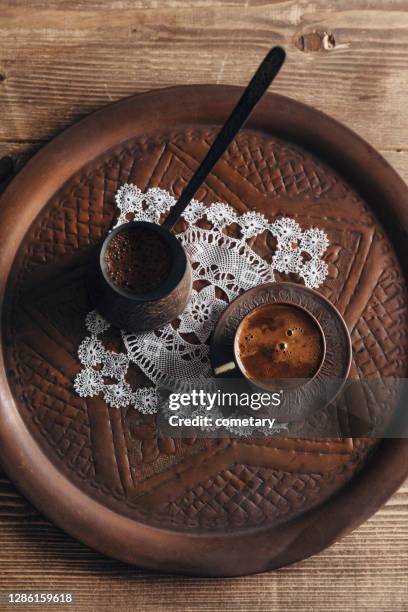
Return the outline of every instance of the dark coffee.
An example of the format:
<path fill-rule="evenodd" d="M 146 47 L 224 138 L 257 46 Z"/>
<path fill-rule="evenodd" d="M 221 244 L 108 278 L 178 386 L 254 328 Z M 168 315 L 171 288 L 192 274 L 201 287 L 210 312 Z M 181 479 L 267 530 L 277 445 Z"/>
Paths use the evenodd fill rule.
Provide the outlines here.
<path fill-rule="evenodd" d="M 105 258 L 106 269 L 112 281 L 118 288 L 127 290 L 137 294 L 147 293 L 159 288 L 168 277 L 171 269 L 172 261 L 171 255 L 168 245 L 156 232 L 138 228 L 126 228 L 112 237 L 106 249 Z"/>
<path fill-rule="evenodd" d="M 324 344 L 321 331 L 315 320 L 304 310 L 295 306 L 284 304 L 268 304 L 256 308 L 245 317 L 238 328 L 235 346 L 236 354 L 240 366 L 245 376 L 260 383 L 286 379 L 304 379 L 313 377 L 319 369 L 324 353 Z"/>

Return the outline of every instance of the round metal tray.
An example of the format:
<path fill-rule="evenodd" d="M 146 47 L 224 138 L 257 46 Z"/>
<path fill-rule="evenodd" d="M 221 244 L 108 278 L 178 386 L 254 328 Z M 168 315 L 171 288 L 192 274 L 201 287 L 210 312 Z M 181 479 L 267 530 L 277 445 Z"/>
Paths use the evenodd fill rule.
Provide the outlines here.
<path fill-rule="evenodd" d="M 154 417 L 144 417 L 132 409 L 110 410 L 101 399 L 81 400 L 73 391 L 72 380 L 79 367 L 75 349 L 85 333 L 83 316 L 90 308 L 85 289 L 86 270 L 93 249 L 103 238 L 115 215 L 114 192 L 124 182 L 135 182 L 142 190 L 158 184 L 178 196 L 241 92 L 234 87 L 196 86 L 156 91 L 126 99 L 93 114 L 54 139 L 30 161 L 2 195 L 0 209 L 0 250 L 3 353 L 0 368 L 0 457 L 7 474 L 38 509 L 73 536 L 108 555 L 149 568 L 203 575 L 237 575 L 275 568 L 314 554 L 369 517 L 397 488 L 408 472 L 408 442 L 400 440 L 375 441 L 358 437 L 358 421 L 341 422 L 336 409 L 324 415 L 333 420 L 333 431 L 349 431 L 348 437 L 334 435 L 328 440 L 177 440 L 157 438 Z M 268 94 L 198 194 L 204 201 L 225 201 L 240 212 L 253 208 L 272 218 L 282 214 L 293 216 L 303 227 L 318 226 L 327 230 L 331 244 L 327 257 L 331 273 L 320 291 L 341 311 L 349 328 L 353 344 L 353 375 L 358 377 L 407 375 L 406 296 L 408 209 L 408 189 L 382 157 L 352 132 L 325 115 L 287 98 Z M 383 414 L 369 414 L 366 404 L 358 408 L 374 421 L 391 418 L 394 408 L 391 401 Z M 274 245 L 260 237 L 254 247 L 261 256 L 269 257 Z M 136 372 L 132 384 L 143 381 Z"/>

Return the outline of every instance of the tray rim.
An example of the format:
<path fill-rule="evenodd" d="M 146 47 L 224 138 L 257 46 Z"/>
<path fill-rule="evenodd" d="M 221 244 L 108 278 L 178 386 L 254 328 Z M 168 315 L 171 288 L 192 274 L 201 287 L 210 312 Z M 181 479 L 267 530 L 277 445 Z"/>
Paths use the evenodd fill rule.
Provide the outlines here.
<path fill-rule="evenodd" d="M 408 474 L 408 439 L 382 440 L 365 466 L 344 488 L 317 507 L 280 526 L 226 534 L 188 533 L 159 529 L 123 516 L 91 498 L 58 470 L 31 435 L 18 410 L 8 383 L 2 349 L 0 357 L 0 460 L 7 475 L 38 510 L 72 536 L 104 554 L 151 569 L 206 576 L 234 576 L 274 569 L 305 558 L 322 550 L 369 518 L 397 489 Z M 80 169 L 110 149 L 131 138 L 156 129 L 154 121 L 155 112 L 165 112 L 169 122 L 167 126 L 178 125 L 178 111 L 190 116 L 190 123 L 208 125 L 221 124 L 242 91 L 239 87 L 215 85 L 188 85 L 150 91 L 120 100 L 89 115 L 54 138 L 34 156 L 11 182 L 0 198 L 0 257 L 3 262 L 3 273 L 0 278 L 1 324 L 1 342 L 4 343 L 3 298 L 14 257 L 28 229 L 46 202 Z M 302 136 L 312 142 L 318 135 L 320 151 L 327 153 L 331 166 L 344 147 L 352 152 L 343 162 L 351 175 L 364 165 L 367 192 L 380 193 L 388 204 L 383 216 L 379 210 L 374 211 L 387 229 L 390 225 L 396 238 L 393 242 L 406 277 L 408 272 L 406 239 L 408 235 L 408 188 L 396 172 L 377 151 L 352 131 L 327 115 L 292 99 L 275 94 L 266 94 L 245 128 L 270 132 L 279 137 L 278 125 L 284 126 L 285 137 L 294 139 L 299 125 L 303 124 Z M 215 121 L 205 120 L 208 99 L 212 101 Z M 373 486 L 380 478 L 384 483 L 379 492 Z M 15 200 L 24 203 L 16 216 Z M 350 503 L 360 509 L 350 516 Z M 124 121 L 117 121 L 118 112 L 123 112 Z M 247 555 L 249 545 L 256 554 Z M 234 548 L 233 560 L 230 553 L 232 541 Z M 52 167 L 53 172 L 43 170 Z"/>

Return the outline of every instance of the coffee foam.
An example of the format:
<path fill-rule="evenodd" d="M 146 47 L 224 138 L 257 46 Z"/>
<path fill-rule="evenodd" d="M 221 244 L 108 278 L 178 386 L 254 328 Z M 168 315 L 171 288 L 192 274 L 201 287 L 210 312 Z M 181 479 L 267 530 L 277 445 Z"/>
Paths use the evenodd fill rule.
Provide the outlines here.
<path fill-rule="evenodd" d="M 244 318 L 238 329 L 236 346 L 237 356 L 242 370 L 247 377 L 254 380 L 299 379 L 310 378 L 314 376 L 318 370 L 323 359 L 324 347 L 322 335 L 319 327 L 313 318 L 304 310 L 289 304 L 268 304 L 255 309 Z"/>

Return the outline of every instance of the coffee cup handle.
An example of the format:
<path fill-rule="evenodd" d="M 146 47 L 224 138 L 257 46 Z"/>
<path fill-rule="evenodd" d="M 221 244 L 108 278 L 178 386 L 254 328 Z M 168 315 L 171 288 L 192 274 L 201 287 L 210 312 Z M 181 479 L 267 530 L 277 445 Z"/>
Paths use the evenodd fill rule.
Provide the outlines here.
<path fill-rule="evenodd" d="M 235 362 L 233 361 L 229 361 L 215 368 L 214 371 L 215 375 L 218 376 L 226 374 L 226 373 L 238 370 L 238 368 Z"/>

